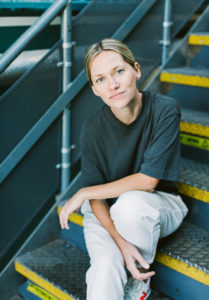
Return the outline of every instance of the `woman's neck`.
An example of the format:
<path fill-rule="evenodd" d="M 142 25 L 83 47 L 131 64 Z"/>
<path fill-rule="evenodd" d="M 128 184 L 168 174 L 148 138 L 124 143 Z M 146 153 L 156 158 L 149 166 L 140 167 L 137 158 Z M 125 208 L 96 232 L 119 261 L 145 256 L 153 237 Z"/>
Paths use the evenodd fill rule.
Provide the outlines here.
<path fill-rule="evenodd" d="M 142 108 L 142 93 L 140 92 L 138 92 L 136 97 L 131 101 L 127 107 L 125 107 L 119 111 L 118 109 L 117 111 L 112 109 L 111 110 L 114 115 L 118 120 L 126 125 L 129 125 L 136 120 L 140 113 Z"/>

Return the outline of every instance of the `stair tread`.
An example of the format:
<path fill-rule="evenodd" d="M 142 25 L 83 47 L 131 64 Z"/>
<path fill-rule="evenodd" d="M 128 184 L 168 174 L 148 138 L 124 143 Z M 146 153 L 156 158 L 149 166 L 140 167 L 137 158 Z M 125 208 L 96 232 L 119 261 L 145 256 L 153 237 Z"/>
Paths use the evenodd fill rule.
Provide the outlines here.
<path fill-rule="evenodd" d="M 87 269 L 89 265 L 89 259 L 88 255 L 84 252 L 75 247 L 71 246 L 64 241 L 59 239 L 32 251 L 25 254 L 17 259 L 17 262 L 25 267 L 30 270 L 36 273 L 40 277 L 45 280 L 53 284 L 59 290 L 64 291 L 67 295 L 77 297 L 81 299 L 85 299 L 85 289 L 86 291 L 85 274 Z M 37 283 L 33 278 L 28 278 L 36 283 Z"/>
<path fill-rule="evenodd" d="M 192 187 L 196 187 L 202 190 L 209 191 L 209 179 L 208 181 L 209 175 L 209 167 L 208 165 L 193 161 L 193 160 L 186 159 L 182 159 L 181 161 L 180 170 L 180 177 L 179 182 L 192 186 Z"/>
<path fill-rule="evenodd" d="M 182 116 L 181 121 L 193 124 L 197 124 L 202 125 L 208 127 L 209 125 L 209 113 L 205 112 L 197 111 L 189 109 L 182 109 Z"/>
<path fill-rule="evenodd" d="M 209 245 L 209 231 L 186 222 L 184 222 L 178 231 L 166 238 L 166 242 L 161 247 L 159 250 L 160 253 L 164 253 L 180 261 L 185 263 L 189 266 L 202 271 L 209 275 L 209 253 L 208 249 Z"/>
<path fill-rule="evenodd" d="M 181 75 L 192 76 L 209 77 L 209 69 L 202 69 L 187 67 L 180 67 L 178 68 L 169 68 L 162 71 L 162 73 L 179 74 Z"/>

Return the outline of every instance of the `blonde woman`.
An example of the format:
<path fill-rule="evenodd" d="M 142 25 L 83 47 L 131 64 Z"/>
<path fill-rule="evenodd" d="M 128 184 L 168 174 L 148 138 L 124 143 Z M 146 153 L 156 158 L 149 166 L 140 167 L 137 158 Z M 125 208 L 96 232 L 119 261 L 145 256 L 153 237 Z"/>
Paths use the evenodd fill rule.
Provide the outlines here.
<path fill-rule="evenodd" d="M 87 52 L 85 61 L 86 73 L 94 94 L 102 99 L 104 104 L 100 110 L 89 118 L 84 124 L 81 136 L 81 148 L 83 187 L 66 203 L 61 212 L 60 217 L 61 228 L 69 229 L 68 216 L 82 205 L 82 211 L 84 215 L 84 234 L 91 265 L 86 275 L 87 287 L 87 300 L 119 300 L 124 299 L 124 291 L 127 280 L 127 268 L 133 278 L 132 283 L 135 287 L 126 299 L 147 299 L 150 293 L 150 279 L 155 273 L 149 268 L 154 259 L 158 240 L 174 232 L 180 225 L 188 210 L 177 192 L 175 183 L 178 179 L 178 169 L 180 157 L 179 132 L 180 115 L 180 108 L 175 100 L 159 94 L 154 95 L 137 89 L 137 81 L 141 76 L 140 66 L 127 46 L 119 41 L 112 39 L 105 39 L 100 42 L 91 46 Z"/>

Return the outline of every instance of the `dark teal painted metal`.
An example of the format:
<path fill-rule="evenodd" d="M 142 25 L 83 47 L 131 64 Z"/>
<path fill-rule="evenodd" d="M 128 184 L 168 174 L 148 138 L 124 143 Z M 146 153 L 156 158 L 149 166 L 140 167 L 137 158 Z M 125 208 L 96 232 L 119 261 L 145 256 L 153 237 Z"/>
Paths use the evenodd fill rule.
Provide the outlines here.
<path fill-rule="evenodd" d="M 155 269 L 156 275 L 152 277 L 151 286 L 155 288 L 159 291 L 171 297 L 176 300 L 195 300 L 199 299 L 204 300 L 208 300 L 209 290 L 209 286 L 203 284 L 174 270 L 156 262 L 153 266 L 154 271 Z"/>
<path fill-rule="evenodd" d="M 65 229 L 61 231 L 61 236 L 64 240 L 70 244 L 71 244 L 86 252 L 87 252 L 87 250 L 84 237 L 83 229 L 84 228 L 74 223 L 70 222 L 69 221 L 70 229 L 68 230 Z"/>

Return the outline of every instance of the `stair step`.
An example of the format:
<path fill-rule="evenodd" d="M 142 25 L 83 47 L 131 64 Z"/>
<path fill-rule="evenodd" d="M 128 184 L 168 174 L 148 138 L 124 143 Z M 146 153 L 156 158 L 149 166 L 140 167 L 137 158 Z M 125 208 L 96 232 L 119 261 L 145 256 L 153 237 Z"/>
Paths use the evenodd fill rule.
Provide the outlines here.
<path fill-rule="evenodd" d="M 154 286 L 157 286 L 160 291 L 165 292 L 173 297 L 177 300 L 183 300 L 208 299 L 209 291 L 209 231 L 200 228 L 185 221 L 179 230 L 166 239 L 166 242 L 160 248 L 156 257 L 155 270 L 158 275 L 154 279 Z"/>
<path fill-rule="evenodd" d="M 191 110 L 192 109 L 182 109 L 182 115 L 180 129 L 183 132 L 201 136 L 208 137 L 209 139 L 209 113 Z"/>
<path fill-rule="evenodd" d="M 194 45 L 209 46 L 209 32 L 196 32 L 198 33 L 194 33 L 190 34 L 188 41 L 189 44 Z"/>
<path fill-rule="evenodd" d="M 166 69 L 161 72 L 160 78 L 161 82 L 165 82 L 175 84 L 179 84 L 193 86 L 207 88 L 209 87 L 209 69 L 198 69 L 187 67 L 184 67 L 180 68 Z"/>
<path fill-rule="evenodd" d="M 173 234 L 167 238 L 165 243 L 160 249 L 157 254 L 156 259 L 159 262 L 175 270 L 208 286 L 208 293 L 209 291 L 209 253 L 208 249 L 209 245 L 209 231 L 206 230 L 186 222 L 184 222 L 178 231 Z"/>
<path fill-rule="evenodd" d="M 58 299 L 65 300 L 69 299 L 84 300 L 86 288 L 85 279 L 85 274 L 89 264 L 89 256 L 82 251 L 68 244 L 61 240 L 56 240 L 35 250 L 27 253 L 16 260 L 15 265 L 16 270 L 30 280 L 23 285 L 20 289 L 22 294 L 28 299 L 49 299 L 50 294 L 52 300 Z M 149 299 L 154 300 L 169 300 L 172 298 L 164 296 L 157 291 L 153 291 Z M 33 298 L 29 297 L 33 295 Z"/>
<path fill-rule="evenodd" d="M 191 197 L 204 202 L 209 203 L 209 166 L 205 164 L 195 162 L 191 160 L 186 159 L 182 159 L 180 169 L 180 179 L 178 184 L 179 190 L 180 193 L 186 196 Z"/>
<path fill-rule="evenodd" d="M 89 259 L 87 254 L 77 248 L 71 246 L 62 240 L 58 239 L 42 247 L 28 253 L 18 258 L 15 262 L 15 269 L 24 276 L 59 299 L 67 300 L 78 299 L 85 299 L 85 293 L 86 289 L 85 276 L 86 271 L 89 265 Z"/>

